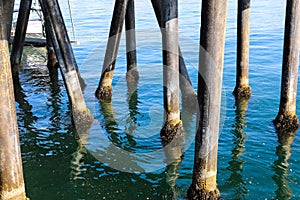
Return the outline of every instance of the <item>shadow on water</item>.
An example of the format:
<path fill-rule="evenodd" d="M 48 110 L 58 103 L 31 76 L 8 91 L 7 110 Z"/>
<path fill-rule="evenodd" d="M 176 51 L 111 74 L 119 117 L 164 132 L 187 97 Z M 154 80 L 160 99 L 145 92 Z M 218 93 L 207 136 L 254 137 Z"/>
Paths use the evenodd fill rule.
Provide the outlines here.
<path fill-rule="evenodd" d="M 19 119 L 18 121 L 24 123 L 20 126 L 31 132 L 32 132 L 34 126 L 32 125 L 36 122 L 37 118 L 37 117 L 33 115 L 32 110 L 32 105 L 27 101 L 27 97 L 20 83 L 19 74 L 20 73 L 16 72 L 16 76 L 13 78 L 14 88 L 15 101 L 18 103 L 19 113 Z"/>
<path fill-rule="evenodd" d="M 230 188 L 234 188 L 234 194 L 232 198 L 237 199 L 243 199 L 249 192 L 246 186 L 246 183 L 242 175 L 243 168 L 243 164 L 246 162 L 242 157 L 246 150 L 245 145 L 247 135 L 243 130 L 246 125 L 246 113 L 248 106 L 248 99 L 236 99 L 235 105 L 236 107 L 235 113 L 236 113 L 234 128 L 232 132 L 234 136 L 233 141 L 234 148 L 231 151 L 232 154 L 231 159 L 228 163 L 230 165 L 226 168 L 232 172 L 227 182 L 227 186 Z"/>
<path fill-rule="evenodd" d="M 278 159 L 274 161 L 273 169 L 275 173 L 272 177 L 272 178 L 278 187 L 279 188 L 275 191 L 276 197 L 276 199 L 280 200 L 284 200 L 289 199 L 293 197 L 293 192 L 289 185 L 289 179 L 288 181 L 289 171 L 289 163 L 288 161 L 292 154 L 291 151 L 292 151 L 291 144 L 293 143 L 294 139 L 294 133 L 286 133 L 282 134 L 278 134 L 278 141 L 279 143 L 276 149 L 276 154 L 278 157 Z"/>

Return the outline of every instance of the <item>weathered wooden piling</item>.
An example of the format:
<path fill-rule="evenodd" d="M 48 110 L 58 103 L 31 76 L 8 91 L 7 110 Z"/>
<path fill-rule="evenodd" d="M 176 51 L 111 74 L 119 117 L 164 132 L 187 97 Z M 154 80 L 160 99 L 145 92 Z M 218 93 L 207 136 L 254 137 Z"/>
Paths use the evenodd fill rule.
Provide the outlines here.
<path fill-rule="evenodd" d="M 77 64 L 75 59 L 70 41 L 66 31 L 64 23 L 59 7 L 57 0 L 40 0 L 43 12 L 46 23 L 45 23 L 48 34 L 49 33 L 59 64 L 63 77 L 70 101 L 72 105 L 73 117 L 75 124 L 79 124 L 89 126 L 89 125 L 93 119 L 89 111 L 86 106 L 82 92 L 76 68 Z"/>
<path fill-rule="evenodd" d="M 57 29 L 61 31 L 57 32 L 59 33 L 55 32 L 59 35 L 57 36 L 60 47 L 61 49 L 62 47 L 63 57 L 65 57 L 65 52 L 67 53 L 66 56 L 69 57 L 69 61 L 70 60 L 67 65 L 67 67 L 70 63 L 75 69 L 76 70 L 80 85 L 83 90 L 86 86 L 86 85 L 82 77 L 81 76 L 75 57 L 72 47 L 70 39 L 67 33 L 68 32 L 62 16 L 63 16 L 61 11 L 60 8 L 58 1 L 56 0 L 53 4 L 58 6 L 54 6 L 54 9 L 55 15 L 59 16 L 61 17 L 59 17 L 53 21 L 53 25 L 56 32 Z M 51 6 L 50 9 L 52 9 Z"/>
<path fill-rule="evenodd" d="M 58 68 L 60 69 L 66 88 L 68 87 L 66 82 L 65 80 L 66 72 L 66 68 L 62 54 L 62 53 L 59 46 L 51 20 L 48 9 L 47 10 L 42 0 L 39 0 L 40 3 L 44 18 L 45 23 L 44 21 L 46 35 L 47 49 L 47 56 L 48 60 L 47 65 L 49 71 L 49 75 L 52 83 L 56 82 L 56 79 L 58 79 Z M 69 94 L 69 91 L 67 88 L 67 92 L 70 100 L 72 98 Z"/>
<path fill-rule="evenodd" d="M 21 155 L 19 138 L 16 114 L 15 101 L 13 89 L 13 82 L 11 72 L 10 60 L 9 56 L 7 28 L 8 28 L 7 21 L 9 15 L 5 15 L 4 10 L 4 2 L 8 3 L 9 0 L 1 0 L 0 3 L 0 69 L 0 90 L 1 94 L 0 103 L 0 139 L 1 143 L 0 164 L 0 199 L 10 199 L 23 200 L 26 198 L 25 194 L 25 190 L 23 176 Z M 13 12 L 12 8 L 9 12 Z M 9 1 L 11 3 L 14 1 Z"/>
<path fill-rule="evenodd" d="M 4 9 L 3 14 L 3 18 L 0 20 L 4 19 L 5 19 L 5 20 L 7 27 L 7 36 L 9 40 L 11 35 L 11 31 L 13 16 L 14 1 L 15 2 L 14 0 L 5 0 L 7 1 L 3 1 L 3 7 Z"/>
<path fill-rule="evenodd" d="M 277 116 L 274 121 L 275 126 L 278 132 L 293 132 L 298 129 L 299 125 L 298 118 L 296 114 L 296 99 L 297 91 L 298 75 L 299 59 L 300 37 L 300 0 L 287 0 L 286 11 L 285 27 L 284 42 L 283 59 L 282 64 L 282 71 L 281 90 L 279 111 Z"/>
<path fill-rule="evenodd" d="M 57 60 L 54 48 L 53 43 L 51 39 L 50 33 L 48 29 L 46 31 L 47 51 L 47 60 L 48 58 L 47 66 L 49 70 L 49 72 L 53 71 L 57 71 L 58 60 Z M 44 27 L 48 27 L 50 26 L 46 26 Z M 45 23 L 47 23 L 46 21 Z"/>
<path fill-rule="evenodd" d="M 114 72 L 115 65 L 118 52 L 122 29 L 124 22 L 127 7 L 128 1 L 129 0 L 116 0 L 115 3 L 112 19 L 110 29 L 106 50 L 104 61 L 102 69 L 102 72 L 97 90 L 96 89 L 95 96 L 99 99 L 111 99 L 112 95 L 112 80 Z"/>
<path fill-rule="evenodd" d="M 59 45 L 56 35 L 51 19 L 49 12 L 49 10 L 47 6 L 44 2 L 44 0 L 39 0 L 44 18 L 45 24 L 45 28 L 47 44 L 47 49 L 48 47 L 50 51 L 51 46 L 53 49 L 52 53 L 55 53 L 55 57 L 56 57 L 61 69 L 64 69 L 63 73 L 64 72 L 66 71 L 66 68 L 63 56 L 62 57 L 62 52 Z M 49 57 L 49 50 L 48 52 L 48 62 L 50 61 Z M 51 56 L 53 59 L 52 55 Z"/>
<path fill-rule="evenodd" d="M 25 39 L 27 27 L 31 9 L 32 1 L 33 0 L 21 0 L 19 10 L 16 28 L 15 33 L 12 50 L 11 53 L 11 63 L 13 74 L 14 76 L 17 66 L 21 64 L 21 62 L 23 50 Z"/>
<path fill-rule="evenodd" d="M 134 0 L 128 0 L 128 3 L 125 18 L 126 39 L 126 43 L 127 61 L 127 70 L 126 77 L 127 81 L 133 82 L 137 82 L 139 78 L 139 74 L 137 68 L 136 44 L 135 20 L 135 13 Z"/>
<path fill-rule="evenodd" d="M 236 73 L 236 86 L 233 92 L 236 98 L 250 98 L 251 94 L 251 89 L 249 85 L 249 77 L 248 73 L 249 63 L 249 53 L 250 31 L 250 0 L 238 0 L 238 5 L 237 28 L 237 50 Z"/>
<path fill-rule="evenodd" d="M 175 136 L 179 134 L 183 133 L 182 124 L 180 119 L 179 94 L 179 67 L 178 44 L 178 0 L 163 0 L 163 26 L 164 28 L 162 32 L 163 54 L 163 86 L 164 108 L 164 124 L 160 133 L 162 138 L 163 144 L 167 144 L 172 141 Z"/>
<path fill-rule="evenodd" d="M 193 175 L 193 180 L 188 192 L 188 199 L 220 199 L 220 194 L 216 184 L 217 170 L 218 138 L 219 134 L 220 108 L 221 102 L 224 50 L 226 22 L 227 8 L 228 0 L 203 0 L 202 3 L 201 24 L 200 47 L 200 59 L 198 79 L 198 93 L 199 113 L 197 113 L 197 128 L 195 146 L 195 153 Z"/>
<path fill-rule="evenodd" d="M 187 70 L 184 59 L 179 46 L 178 45 L 179 51 L 179 85 L 182 95 L 182 103 L 185 108 L 190 111 L 192 110 L 195 111 L 196 104 L 197 100 L 197 95 L 194 91 L 194 89 Z M 163 17 L 162 5 L 162 1 L 160 0 L 151 0 L 152 6 L 155 13 L 158 24 L 162 32 L 163 30 L 164 32 L 163 20 L 162 15 Z"/>

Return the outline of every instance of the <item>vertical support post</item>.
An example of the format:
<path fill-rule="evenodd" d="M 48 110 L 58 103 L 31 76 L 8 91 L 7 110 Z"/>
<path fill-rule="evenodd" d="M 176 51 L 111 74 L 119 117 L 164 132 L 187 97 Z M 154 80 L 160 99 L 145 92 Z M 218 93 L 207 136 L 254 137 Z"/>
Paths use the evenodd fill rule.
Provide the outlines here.
<path fill-rule="evenodd" d="M 11 55 L 11 64 L 13 72 L 13 74 L 16 74 L 14 73 L 15 69 L 21 62 L 23 50 L 25 39 L 28 22 L 29 19 L 32 2 L 32 0 L 21 0 L 19 10 L 17 22 L 14 39 Z"/>
<path fill-rule="evenodd" d="M 0 102 L 0 142 L 1 140 L 0 146 L 1 150 L 0 159 L 0 199 L 12 199 L 23 200 L 26 198 L 25 194 L 25 190 L 23 176 L 22 164 L 20 146 L 16 114 L 15 101 L 13 87 L 13 82 L 11 74 L 11 69 L 9 56 L 7 28 L 8 28 L 7 21 L 9 15 L 5 15 L 4 10 L 3 2 L 7 2 L 9 0 L 0 0 L 0 72 L 0 91 L 1 95 Z M 9 12 L 13 12 L 12 8 Z"/>
<path fill-rule="evenodd" d="M 50 14 L 52 20 L 53 26 L 57 35 L 57 39 L 62 52 L 62 55 L 66 63 L 66 66 L 68 69 L 75 68 L 81 87 L 83 88 L 86 86 L 83 79 L 81 77 L 72 47 L 71 42 L 67 33 L 67 31 L 59 4 L 57 0 L 52 0 L 54 1 L 48 1 L 50 6 L 49 8 L 50 12 L 51 10 L 53 11 L 48 13 Z"/>
<path fill-rule="evenodd" d="M 47 47 L 46 45 L 47 51 L 47 66 L 49 73 L 50 79 L 52 84 L 56 83 L 58 80 L 58 65 L 59 67 L 58 61 L 56 57 L 56 56 L 53 44 L 52 43 L 51 37 L 50 37 L 48 29 L 46 29 L 46 37 Z"/>
<path fill-rule="evenodd" d="M 60 49 L 59 43 L 58 43 L 54 28 L 49 14 L 49 11 L 46 4 L 45 5 L 44 0 L 39 0 L 43 14 L 43 15 L 45 22 L 45 28 L 47 40 L 47 45 L 53 47 L 53 50 L 58 61 L 58 63 L 63 72 L 65 72 L 67 71 L 62 53 Z M 63 75 L 64 77 L 64 73 L 62 73 Z M 49 47 L 47 48 L 51 49 Z M 49 60 L 49 55 L 48 58 Z"/>
<path fill-rule="evenodd" d="M 51 0 L 44 0 L 44 4 L 48 10 L 55 33 L 60 48 L 62 53 L 62 55 L 66 64 L 67 71 L 77 70 L 78 68 L 73 51 L 70 40 L 68 36 L 67 32 L 61 12 L 57 0 L 49 1 Z"/>
<path fill-rule="evenodd" d="M 8 1 L 3 1 L 4 12 L 3 15 L 3 20 L 5 17 L 6 21 L 7 29 L 7 34 L 8 40 L 10 40 L 11 32 L 12 22 L 13 16 L 14 2 L 16 1 L 12 0 L 6 0 Z"/>
<path fill-rule="evenodd" d="M 116 0 L 115 3 L 112 19 L 110 29 L 106 50 L 104 61 L 102 69 L 102 72 L 97 90 L 96 89 L 95 96 L 99 99 L 111 99 L 112 95 L 112 80 L 114 72 L 115 65 L 118 52 L 122 29 L 124 22 L 126 11 L 128 0 Z"/>
<path fill-rule="evenodd" d="M 182 123 L 180 119 L 179 94 L 179 68 L 178 45 L 178 0 L 163 0 L 163 24 L 164 30 L 162 31 L 163 55 L 163 87 L 164 109 L 164 124 L 160 133 L 162 138 L 163 144 L 167 144 L 171 142 L 175 136 L 181 134 L 179 133 L 183 131 L 182 127 Z"/>
<path fill-rule="evenodd" d="M 190 109 L 186 109 L 189 110 L 196 110 L 195 107 L 197 99 L 197 95 L 194 91 L 194 89 L 187 70 L 184 59 L 179 46 L 178 45 L 179 57 L 179 85 L 182 95 L 182 102 L 184 107 L 187 108 L 192 108 Z M 152 6 L 154 10 L 158 24 L 162 32 L 163 30 L 164 32 L 163 21 L 162 0 L 151 0 Z"/>
<path fill-rule="evenodd" d="M 219 134 L 220 111 L 222 88 L 223 65 L 224 59 L 225 33 L 228 0 L 203 0 L 202 3 L 200 44 L 200 59 L 198 79 L 198 93 L 199 113 L 197 113 L 197 128 L 195 146 L 195 151 L 193 175 L 193 180 L 188 192 L 188 199 L 220 199 L 220 194 L 216 184 L 217 172 L 218 138 Z"/>
<path fill-rule="evenodd" d="M 237 31 L 237 51 L 236 74 L 236 86 L 233 92 L 236 98 L 250 98 L 251 94 L 251 89 L 249 85 L 249 77 L 248 73 L 249 63 L 249 55 L 250 21 L 250 0 L 238 0 L 238 4 Z"/>
<path fill-rule="evenodd" d="M 128 0 L 128 3 L 125 18 L 126 39 L 126 43 L 127 61 L 127 73 L 126 75 L 127 81 L 132 82 L 138 82 L 139 76 L 137 68 L 136 46 L 136 41 L 135 22 L 135 15 L 134 0 Z"/>
<path fill-rule="evenodd" d="M 58 61 L 59 60 L 57 60 L 53 44 L 53 42 L 52 42 L 50 34 L 49 29 L 46 28 L 46 33 L 47 49 L 47 56 L 48 62 L 47 64 L 49 71 L 54 71 L 51 69 L 57 70 L 56 65 L 57 67 Z M 48 27 L 46 24 L 45 27 Z M 45 23 L 47 23 L 46 21 Z"/>
<path fill-rule="evenodd" d="M 285 25 L 284 44 L 282 68 L 281 92 L 280 101 L 280 105 L 278 114 L 274 122 L 276 129 L 280 132 L 293 132 L 298 129 L 299 125 L 298 118 L 296 114 L 296 101 L 298 78 L 299 57 L 300 37 L 300 0 L 287 0 Z"/>
<path fill-rule="evenodd" d="M 88 126 L 92 120 L 92 117 L 85 103 L 79 81 L 79 78 L 76 70 L 76 66 L 77 66 L 69 38 L 65 29 L 64 23 L 57 1 L 47 0 L 40 0 L 43 12 L 46 23 L 45 23 L 48 34 L 49 33 L 50 37 L 55 50 L 56 56 L 58 60 L 68 94 L 70 101 L 72 105 L 73 117 L 75 124 L 83 124 Z"/>

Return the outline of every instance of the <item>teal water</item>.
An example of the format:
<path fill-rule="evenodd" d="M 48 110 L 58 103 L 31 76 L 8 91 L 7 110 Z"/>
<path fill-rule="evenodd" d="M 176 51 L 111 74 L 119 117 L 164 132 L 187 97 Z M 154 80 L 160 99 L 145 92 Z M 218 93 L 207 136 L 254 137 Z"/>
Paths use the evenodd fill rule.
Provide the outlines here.
<path fill-rule="evenodd" d="M 71 112 L 62 80 L 50 80 L 46 66 L 45 49 L 25 48 L 26 62 L 20 73 L 21 88 L 17 88 L 17 111 L 27 196 L 33 199 L 184 199 L 192 178 L 195 123 L 195 117 L 183 111 L 182 116 L 187 136 L 184 146 L 185 152 L 181 162 L 176 162 L 167 166 L 169 155 L 163 151 L 159 136 L 159 132 L 162 125 L 162 89 L 161 44 L 160 33 L 149 1 L 136 1 L 138 66 L 140 73 L 140 80 L 136 92 L 128 91 L 125 78 L 126 67 L 125 44 L 123 35 L 114 78 L 114 94 L 112 103 L 100 104 L 93 94 L 97 86 L 102 66 L 114 1 L 84 1 L 72 0 L 72 6 L 77 38 L 80 43 L 73 46 L 81 74 L 87 84 L 84 93 L 87 104 L 95 118 L 95 122 L 88 133 L 79 137 L 71 120 Z M 223 95 L 222 128 L 220 133 L 218 163 L 218 186 L 223 199 L 300 199 L 300 138 L 297 132 L 291 144 L 280 145 L 272 122 L 278 112 L 285 5 L 284 0 L 251 1 L 250 84 L 252 88 L 252 95 L 249 101 L 236 103 L 231 93 L 235 85 L 236 19 L 236 1 L 229 0 L 223 84 Z M 180 43 L 195 90 L 197 85 L 197 74 L 201 1 L 188 0 L 179 2 L 180 9 L 179 18 Z M 67 2 L 61 2 L 67 25 L 71 31 L 71 25 L 67 10 Z M 114 151 L 115 146 L 123 149 L 122 153 Z"/>

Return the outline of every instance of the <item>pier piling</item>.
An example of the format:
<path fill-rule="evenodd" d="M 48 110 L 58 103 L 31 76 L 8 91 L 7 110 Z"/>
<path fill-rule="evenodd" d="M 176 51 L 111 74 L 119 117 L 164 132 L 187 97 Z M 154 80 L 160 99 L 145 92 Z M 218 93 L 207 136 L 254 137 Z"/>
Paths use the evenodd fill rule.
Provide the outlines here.
<path fill-rule="evenodd" d="M 128 1 L 129 0 L 116 0 L 115 3 L 112 19 L 110 29 L 106 50 L 102 71 L 98 87 L 95 93 L 95 96 L 99 99 L 111 99 L 112 95 L 112 80 L 118 52 L 122 29 L 124 22 L 127 7 Z"/>
<path fill-rule="evenodd" d="M 15 0 L 5 0 L 7 1 L 3 1 L 3 7 L 4 9 L 3 14 L 3 18 L 1 19 L 5 19 L 7 27 L 7 31 L 6 29 L 7 34 L 7 38 L 10 39 L 12 26 L 13 14 L 14 4 Z"/>
<path fill-rule="evenodd" d="M 136 44 L 136 40 L 135 21 L 135 15 L 134 0 L 128 0 L 128 3 L 125 18 L 126 39 L 126 43 L 127 63 L 127 70 L 126 77 L 127 81 L 132 82 L 138 82 L 139 76 L 139 74 L 137 68 Z"/>
<path fill-rule="evenodd" d="M 54 48 L 53 43 L 51 39 L 50 33 L 48 29 L 50 28 L 45 28 L 46 30 L 46 37 L 47 47 L 46 45 L 47 49 L 47 60 L 48 58 L 47 66 L 49 70 L 49 72 L 53 71 L 57 71 L 58 60 L 57 60 Z M 47 25 L 45 25 L 45 27 L 50 27 Z M 45 23 L 47 23 L 46 20 Z"/>
<path fill-rule="evenodd" d="M 249 77 L 248 73 L 249 63 L 249 50 L 250 28 L 250 0 L 238 0 L 237 33 L 237 50 L 236 73 L 236 86 L 233 92 L 236 98 L 250 98 L 251 94 L 251 89 L 249 85 Z"/>
<path fill-rule="evenodd" d="M 1 141 L 0 145 L 1 150 L 0 157 L 0 199 L 10 199 L 23 200 L 26 198 L 25 193 L 25 189 L 23 177 L 21 154 L 17 123 L 13 83 L 11 71 L 8 43 L 9 36 L 7 34 L 7 30 L 10 26 L 5 22 L 9 21 L 9 15 L 4 14 L 4 3 L 11 3 L 14 1 L 4 0 L 0 0 L 0 70 L 0 91 L 1 95 L 0 104 L 0 141 Z M 11 10 L 5 12 L 13 12 L 12 8 Z"/>
<path fill-rule="evenodd" d="M 278 132 L 293 132 L 298 129 L 299 125 L 298 118 L 296 114 L 296 101 L 298 78 L 299 57 L 300 29 L 300 0 L 287 0 L 286 11 L 285 27 L 284 40 L 284 45 L 282 67 L 282 71 L 281 90 L 279 111 L 277 116 L 274 121 L 275 126 Z"/>
<path fill-rule="evenodd" d="M 160 134 L 162 138 L 163 144 L 168 144 L 177 135 L 183 133 L 182 123 L 180 119 L 179 94 L 179 71 L 178 32 L 178 0 L 163 0 L 163 24 L 164 30 L 162 31 L 163 55 L 163 85 L 164 107 L 164 124 Z"/>
<path fill-rule="evenodd" d="M 68 94 L 72 107 L 73 115 L 73 119 L 76 124 L 80 124 L 88 126 L 93 120 L 89 110 L 86 106 L 82 92 L 76 68 L 77 64 L 75 59 L 70 41 L 66 31 L 64 23 L 59 7 L 57 0 L 40 0 L 44 16 L 46 23 L 46 29 L 50 36 L 59 64 Z"/>
<path fill-rule="evenodd" d="M 13 74 L 14 76 L 16 68 L 21 64 L 21 62 L 23 50 L 26 34 L 27 27 L 31 9 L 32 1 L 33 0 L 21 0 L 18 15 L 17 23 L 15 33 L 12 50 L 11 53 L 11 63 Z"/>
<path fill-rule="evenodd" d="M 179 85 L 182 95 L 182 103 L 185 108 L 189 108 L 187 110 L 191 111 L 191 110 L 195 111 L 196 104 L 197 100 L 197 95 L 194 91 L 194 89 L 186 67 L 185 62 L 180 48 L 178 45 L 179 57 Z M 164 31 L 163 20 L 162 1 L 160 0 L 151 0 L 152 6 L 155 13 L 158 24 L 162 32 Z"/>
<path fill-rule="evenodd" d="M 193 175 L 193 181 L 187 193 L 189 199 L 220 199 L 220 194 L 216 184 L 217 172 L 217 166 L 218 144 L 219 131 L 220 111 L 222 88 L 223 65 L 224 59 L 224 51 L 227 9 L 228 0 L 203 0 L 202 3 L 201 24 L 200 47 L 200 58 L 198 80 L 198 95 L 199 111 L 197 114 L 197 127 L 195 145 L 195 151 Z"/>

